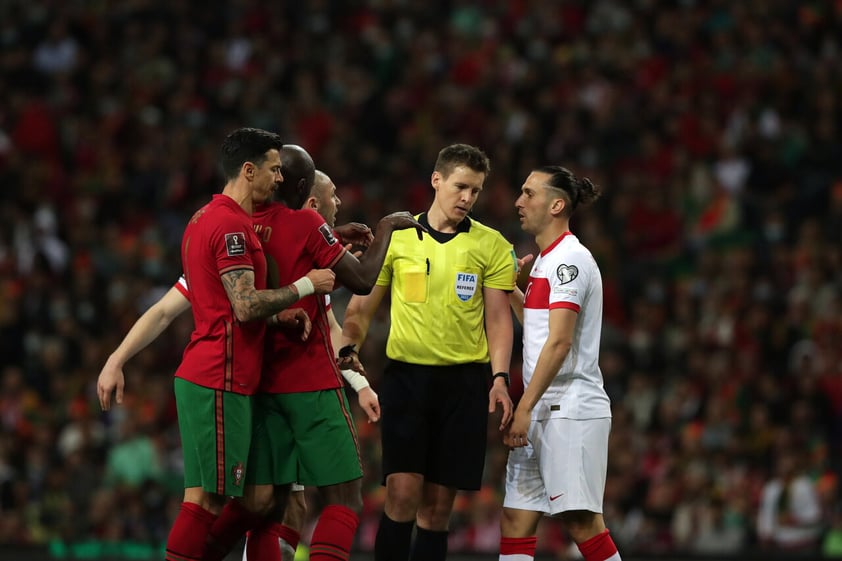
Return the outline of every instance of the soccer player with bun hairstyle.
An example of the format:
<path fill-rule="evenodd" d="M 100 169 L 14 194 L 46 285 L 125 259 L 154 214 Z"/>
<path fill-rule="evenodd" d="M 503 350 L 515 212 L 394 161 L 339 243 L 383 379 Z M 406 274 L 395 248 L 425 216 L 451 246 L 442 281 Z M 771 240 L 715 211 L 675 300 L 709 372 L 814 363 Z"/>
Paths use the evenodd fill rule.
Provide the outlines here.
<path fill-rule="evenodd" d="M 538 523 L 544 514 L 560 517 L 586 561 L 620 561 L 620 556 L 603 520 L 602 507 L 607 467 L 608 441 L 611 423 L 610 403 L 598 364 L 603 305 L 602 282 L 599 269 L 589 250 L 569 230 L 571 214 L 596 200 L 601 193 L 588 178 L 577 179 L 570 171 L 557 165 L 535 168 L 525 181 L 515 204 L 523 230 L 533 235 L 540 252 L 532 268 L 525 296 L 516 290 L 510 300 L 515 313 L 523 325 L 523 368 L 524 392 L 516 408 L 512 423 L 504 433 L 504 443 L 510 447 L 501 528 L 500 561 L 524 561 L 534 559 Z"/>

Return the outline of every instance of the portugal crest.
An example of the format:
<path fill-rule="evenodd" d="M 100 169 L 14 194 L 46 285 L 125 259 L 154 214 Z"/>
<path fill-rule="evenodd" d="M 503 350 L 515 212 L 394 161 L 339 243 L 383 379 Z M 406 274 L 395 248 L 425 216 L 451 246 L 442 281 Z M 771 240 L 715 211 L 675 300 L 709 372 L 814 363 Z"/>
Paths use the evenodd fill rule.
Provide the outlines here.
<path fill-rule="evenodd" d="M 243 479 L 244 473 L 244 467 L 242 462 L 238 462 L 233 465 L 231 470 L 233 479 L 233 484 L 238 487 L 240 486 Z"/>

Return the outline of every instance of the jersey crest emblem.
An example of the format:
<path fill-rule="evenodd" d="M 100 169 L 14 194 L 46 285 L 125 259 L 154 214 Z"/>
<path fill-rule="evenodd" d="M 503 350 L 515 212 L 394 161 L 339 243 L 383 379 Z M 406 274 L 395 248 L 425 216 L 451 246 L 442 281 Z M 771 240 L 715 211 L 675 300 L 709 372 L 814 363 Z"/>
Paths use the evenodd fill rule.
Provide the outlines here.
<path fill-rule="evenodd" d="M 470 300 L 476 292 L 478 276 L 473 273 L 457 272 L 455 280 L 455 291 L 457 296 L 461 301 L 466 302 Z"/>
<path fill-rule="evenodd" d="M 557 268 L 556 273 L 558 278 L 562 284 L 568 283 L 574 280 L 578 275 L 578 268 L 574 265 L 570 265 L 562 264 Z"/>
<path fill-rule="evenodd" d="M 243 479 L 244 473 L 244 467 L 242 462 L 237 462 L 232 466 L 232 470 L 233 484 L 238 487 L 240 486 Z"/>
<path fill-rule="evenodd" d="M 225 234 L 226 250 L 228 257 L 245 255 L 246 251 L 246 242 L 244 233 L 240 232 L 232 233 Z"/>
<path fill-rule="evenodd" d="M 325 240 L 328 245 L 332 246 L 338 241 L 334 235 L 332 229 L 326 222 L 319 227 L 319 231 Z"/>

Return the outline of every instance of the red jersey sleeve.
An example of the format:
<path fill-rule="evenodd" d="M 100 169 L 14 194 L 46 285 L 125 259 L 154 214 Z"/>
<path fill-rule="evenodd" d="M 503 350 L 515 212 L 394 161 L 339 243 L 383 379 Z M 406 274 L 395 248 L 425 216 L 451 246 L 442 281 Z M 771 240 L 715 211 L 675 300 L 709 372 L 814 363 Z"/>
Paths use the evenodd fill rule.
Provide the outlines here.
<path fill-rule="evenodd" d="M 230 271 L 240 269 L 254 269 L 254 264 L 252 260 L 252 251 L 255 249 L 249 246 L 255 243 L 259 243 L 253 233 L 244 228 L 242 221 L 231 215 L 221 213 L 220 220 L 214 225 L 209 237 L 210 249 L 215 257 L 216 265 L 220 276 Z"/>
<path fill-rule="evenodd" d="M 305 247 L 313 257 L 314 265 L 319 268 L 331 268 L 339 261 L 346 251 L 332 229 L 316 211 L 309 210 L 302 213 L 303 231 L 307 233 Z"/>

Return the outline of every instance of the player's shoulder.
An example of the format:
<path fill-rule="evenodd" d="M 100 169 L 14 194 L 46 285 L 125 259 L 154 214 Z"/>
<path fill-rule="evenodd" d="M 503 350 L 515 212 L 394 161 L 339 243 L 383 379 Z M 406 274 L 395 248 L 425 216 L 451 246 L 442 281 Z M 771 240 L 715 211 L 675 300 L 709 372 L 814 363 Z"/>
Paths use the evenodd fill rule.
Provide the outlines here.
<path fill-rule="evenodd" d="M 318 212 L 313 209 L 300 209 L 293 211 L 293 215 L 298 220 L 303 223 L 312 223 L 317 225 L 326 224 L 325 219 Z"/>
<path fill-rule="evenodd" d="M 503 236 L 498 230 L 487 225 L 474 218 L 470 218 L 470 232 L 475 235 L 481 236 L 485 236 L 498 237 L 503 238 Z"/>
<path fill-rule="evenodd" d="M 479 239 L 482 246 L 485 247 L 495 247 L 495 244 L 503 244 L 509 247 L 511 244 L 503 235 L 500 231 L 472 218 L 471 220 L 469 234 L 473 237 Z"/>
<path fill-rule="evenodd" d="M 187 225 L 195 232 L 205 232 L 211 235 L 215 232 L 222 232 L 245 231 L 251 228 L 249 216 L 238 206 L 233 206 L 221 197 L 216 197 L 195 212 Z"/>
<path fill-rule="evenodd" d="M 594 257 L 588 248 L 573 234 L 567 234 L 548 254 L 549 258 L 555 260 L 562 260 L 566 262 L 574 262 L 579 266 L 586 266 L 590 268 L 596 268 L 597 266 Z"/>

